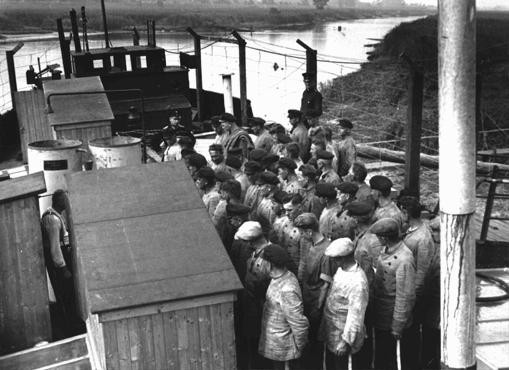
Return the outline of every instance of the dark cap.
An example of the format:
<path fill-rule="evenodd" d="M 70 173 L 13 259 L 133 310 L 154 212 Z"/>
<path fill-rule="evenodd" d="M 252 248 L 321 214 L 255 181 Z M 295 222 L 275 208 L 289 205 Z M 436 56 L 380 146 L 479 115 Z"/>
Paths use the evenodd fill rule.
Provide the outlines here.
<path fill-rule="evenodd" d="M 240 169 L 242 165 L 242 161 L 238 157 L 232 156 L 230 156 L 226 158 L 225 163 L 228 166 L 234 169 L 239 170 L 241 170 Z"/>
<path fill-rule="evenodd" d="M 284 158 L 280 158 L 278 162 L 278 167 L 283 168 L 285 168 L 291 170 L 295 170 L 297 167 L 296 163 L 292 160 L 290 158 L 282 157 Z"/>
<path fill-rule="evenodd" d="M 248 124 L 251 126 L 264 126 L 266 122 L 263 118 L 258 117 L 248 118 Z"/>
<path fill-rule="evenodd" d="M 284 204 L 285 201 L 290 194 L 286 193 L 285 191 L 279 190 L 277 191 L 276 191 L 273 197 L 276 202 L 280 204 Z"/>
<path fill-rule="evenodd" d="M 380 175 L 374 175 L 369 181 L 370 187 L 373 189 L 378 190 L 383 192 L 390 191 L 392 187 L 393 183 L 392 182 L 388 177 Z"/>
<path fill-rule="evenodd" d="M 262 169 L 261 164 L 255 161 L 249 161 L 244 164 L 244 172 L 247 174 L 253 174 L 261 171 Z"/>
<path fill-rule="evenodd" d="M 218 170 L 220 171 L 215 171 L 215 177 L 217 181 L 224 182 L 234 179 L 234 178 L 229 172 L 222 170 Z"/>
<path fill-rule="evenodd" d="M 269 153 L 267 153 L 265 157 L 262 159 L 262 163 L 264 166 L 268 166 L 278 161 L 279 160 L 279 156 L 275 154 Z"/>
<path fill-rule="evenodd" d="M 290 256 L 286 250 L 282 247 L 276 244 L 270 244 L 263 249 L 263 259 L 279 267 L 288 267 L 291 262 Z"/>
<path fill-rule="evenodd" d="M 327 151 L 323 150 L 318 150 L 316 154 L 318 160 L 319 159 L 332 160 L 334 157 L 335 156 L 331 153 Z"/>
<path fill-rule="evenodd" d="M 301 118 L 302 116 L 302 114 L 300 110 L 293 109 L 289 109 L 291 110 L 288 110 L 288 118 Z"/>
<path fill-rule="evenodd" d="M 273 173 L 269 171 L 265 171 L 261 173 L 259 180 L 261 184 L 266 184 L 275 185 L 279 184 L 279 180 L 278 176 Z"/>
<path fill-rule="evenodd" d="M 167 108 L 169 118 L 170 117 L 181 117 L 179 110 L 172 108 L 169 105 Z"/>
<path fill-rule="evenodd" d="M 283 135 L 278 137 L 278 142 L 279 142 L 283 144 L 287 144 L 293 141 L 291 139 L 288 135 Z"/>
<path fill-rule="evenodd" d="M 232 122 L 236 122 L 236 120 L 234 116 L 232 114 L 228 113 L 223 113 L 219 116 L 219 120 L 221 121 Z"/>
<path fill-rule="evenodd" d="M 354 216 L 365 216 L 367 215 L 374 210 L 374 202 L 370 200 L 365 200 L 361 201 L 354 201 L 346 205 L 346 211 L 347 209 L 349 215 Z"/>
<path fill-rule="evenodd" d="M 227 215 L 232 216 L 239 215 L 248 215 L 250 212 L 250 207 L 246 206 L 243 204 L 232 203 L 228 203 L 226 207 L 226 209 Z"/>
<path fill-rule="evenodd" d="M 397 221 L 391 218 L 382 218 L 374 223 L 371 227 L 369 231 L 374 234 L 382 236 L 395 236 L 399 235 L 399 225 Z"/>
<path fill-rule="evenodd" d="M 311 80 L 315 75 L 314 73 L 306 72 L 304 73 L 302 73 L 303 79 L 306 80 Z"/>
<path fill-rule="evenodd" d="M 343 128 L 352 129 L 353 127 L 353 125 L 351 121 L 347 119 L 339 119 L 338 121 L 338 125 Z"/>
<path fill-rule="evenodd" d="M 342 193 L 352 195 L 356 194 L 359 188 L 360 187 L 356 184 L 351 182 L 344 182 L 337 185 L 337 189 Z"/>
<path fill-rule="evenodd" d="M 315 214 L 314 213 L 306 212 L 308 213 L 303 213 L 297 217 L 294 221 L 294 226 L 298 227 L 299 228 L 305 228 L 318 229 L 318 220 Z"/>
<path fill-rule="evenodd" d="M 212 116 L 210 119 L 211 124 L 212 126 L 216 126 L 220 125 L 220 116 Z"/>
<path fill-rule="evenodd" d="M 316 185 L 315 195 L 319 197 L 323 197 L 331 199 L 336 198 L 337 194 L 337 192 L 333 184 L 329 183 L 323 183 L 321 182 Z"/>
<path fill-rule="evenodd" d="M 216 179 L 216 175 L 214 171 L 210 167 L 206 166 L 199 169 L 196 174 L 196 178 L 203 178 L 207 180 L 214 180 Z"/>
<path fill-rule="evenodd" d="M 242 154 L 242 148 L 238 147 L 239 148 L 233 148 L 229 150 L 228 150 L 227 154 L 230 155 L 238 155 Z"/>
<path fill-rule="evenodd" d="M 209 151 L 217 151 L 223 153 L 224 149 L 222 145 L 220 144 L 211 144 L 209 147 Z"/>
<path fill-rule="evenodd" d="M 316 178 L 318 174 L 318 173 L 315 167 L 311 165 L 307 164 L 303 164 L 299 169 L 301 172 L 303 177 L 304 176 L 310 177 L 312 178 Z"/>
<path fill-rule="evenodd" d="M 249 159 L 253 161 L 261 162 L 266 155 L 267 155 L 267 151 L 263 149 L 253 149 L 249 154 Z"/>
<path fill-rule="evenodd" d="M 188 162 L 189 165 L 192 166 L 196 167 L 198 169 L 203 168 L 201 167 L 207 166 L 207 162 L 206 158 L 202 155 L 198 153 L 193 153 L 189 155 Z"/>
<path fill-rule="evenodd" d="M 191 155 L 196 153 L 197 152 L 193 149 L 191 149 L 185 148 L 181 150 L 181 156 L 184 158 Z"/>
<path fill-rule="evenodd" d="M 269 131 L 271 134 L 280 133 L 285 133 L 286 131 L 284 127 L 280 124 L 276 124 L 278 123 L 274 124 L 270 127 Z"/>

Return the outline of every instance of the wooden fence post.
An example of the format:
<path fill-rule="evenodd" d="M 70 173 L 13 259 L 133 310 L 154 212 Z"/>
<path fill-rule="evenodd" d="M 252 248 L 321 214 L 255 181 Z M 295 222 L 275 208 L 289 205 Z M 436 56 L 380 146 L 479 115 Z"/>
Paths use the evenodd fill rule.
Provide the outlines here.
<path fill-rule="evenodd" d="M 476 106 L 476 15 L 475 0 L 439 1 L 438 10 L 439 18 L 438 35 L 439 53 L 438 62 L 439 84 L 439 137 L 440 157 L 439 176 L 441 223 L 441 350 L 442 369 L 474 369 L 476 365 L 475 334 L 476 311 L 475 302 L 476 285 L 475 272 L 475 239 L 472 234 L 472 221 L 476 206 L 475 187 L 476 175 L 475 128 Z"/>
<path fill-rule="evenodd" d="M 201 38 L 192 28 L 188 27 L 187 30 L 193 37 L 194 41 L 194 51 L 196 62 L 196 93 L 198 117 L 198 121 L 203 121 L 203 93 L 202 76 L 201 53 Z"/>
<path fill-rule="evenodd" d="M 24 44 L 23 42 L 19 42 L 13 49 L 6 51 L 6 59 L 8 71 L 9 81 L 11 96 L 11 103 L 14 110 L 15 108 L 15 92 L 17 92 L 16 69 L 15 71 L 14 54 L 22 48 Z"/>
<path fill-rule="evenodd" d="M 239 68 L 240 90 L 241 116 L 241 122 L 242 126 L 247 126 L 247 88 L 246 65 L 246 41 L 235 31 L 233 31 L 232 34 L 238 42 L 239 52 Z"/>
<path fill-rule="evenodd" d="M 312 74 L 312 80 L 313 86 L 317 86 L 317 50 L 313 49 L 299 39 L 295 41 L 306 50 L 306 72 Z"/>

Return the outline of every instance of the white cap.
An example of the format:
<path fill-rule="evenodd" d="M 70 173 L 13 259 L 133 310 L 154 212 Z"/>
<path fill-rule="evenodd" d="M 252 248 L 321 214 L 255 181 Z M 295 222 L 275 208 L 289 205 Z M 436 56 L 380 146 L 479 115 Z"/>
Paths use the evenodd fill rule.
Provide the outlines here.
<path fill-rule="evenodd" d="M 259 222 L 251 221 L 245 221 L 239 228 L 234 237 L 235 240 L 244 240 L 248 241 L 251 240 L 256 239 L 262 235 L 262 230 L 261 226 Z"/>
<path fill-rule="evenodd" d="M 334 257 L 341 257 L 346 256 L 350 254 L 354 251 L 354 245 L 350 238 L 340 238 L 331 242 L 331 244 L 326 248 L 325 253 L 324 251 L 325 256 Z"/>

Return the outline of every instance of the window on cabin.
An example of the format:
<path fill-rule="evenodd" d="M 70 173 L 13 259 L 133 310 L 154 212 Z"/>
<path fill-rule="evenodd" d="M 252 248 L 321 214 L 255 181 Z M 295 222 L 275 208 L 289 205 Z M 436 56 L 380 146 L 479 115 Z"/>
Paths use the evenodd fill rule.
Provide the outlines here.
<path fill-rule="evenodd" d="M 140 68 L 145 69 L 147 68 L 147 61 L 146 56 L 141 56 L 139 57 L 140 63 Z"/>
<path fill-rule="evenodd" d="M 93 65 L 94 69 L 102 69 L 103 67 L 103 60 L 101 59 L 95 59 L 97 60 L 93 60 Z"/>
<path fill-rule="evenodd" d="M 126 55 L 125 57 L 126 67 L 126 71 L 132 71 L 133 67 L 132 69 L 131 61 L 131 57 L 130 55 Z"/>

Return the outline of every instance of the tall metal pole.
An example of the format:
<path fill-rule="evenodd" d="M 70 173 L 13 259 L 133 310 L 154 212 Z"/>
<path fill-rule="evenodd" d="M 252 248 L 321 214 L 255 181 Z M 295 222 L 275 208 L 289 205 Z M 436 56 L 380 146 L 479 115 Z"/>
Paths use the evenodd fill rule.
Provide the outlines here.
<path fill-rule="evenodd" d="M 235 31 L 233 31 L 232 34 L 238 41 L 239 53 L 239 68 L 240 90 L 241 116 L 241 122 L 242 126 L 247 126 L 247 88 L 246 65 L 246 41 Z"/>
<path fill-rule="evenodd" d="M 476 15 L 475 0 L 439 0 L 439 27 L 438 31 L 439 63 L 438 67 L 439 79 L 439 176 L 441 223 L 441 356 L 443 368 L 454 369 L 473 369 L 476 365 L 475 336 L 475 322 L 476 318 L 475 301 L 476 286 L 475 273 L 475 239 L 472 234 L 472 222 L 475 208 L 476 142 L 475 138 L 476 76 Z"/>
<path fill-rule="evenodd" d="M 80 52 L 82 51 L 80 42 L 79 31 L 78 27 L 77 14 L 75 9 L 70 10 L 70 16 L 72 32 L 74 43 L 74 47 L 76 52 Z"/>
<path fill-rule="evenodd" d="M 70 51 L 70 40 L 68 41 L 65 37 L 63 26 L 61 18 L 57 18 L 57 28 L 58 32 L 61 51 L 64 73 L 66 79 L 70 78 L 71 71 L 72 67 L 71 68 Z"/>
<path fill-rule="evenodd" d="M 198 121 L 203 121 L 203 95 L 202 76 L 201 53 L 201 37 L 190 27 L 186 30 L 193 36 L 194 42 L 194 52 L 196 60 L 196 92 L 198 117 Z"/>
<path fill-rule="evenodd" d="M 107 25 L 106 12 L 105 8 L 105 4 L 104 0 L 101 0 L 101 7 L 103 23 L 104 36 L 105 40 L 105 47 L 107 48 L 110 46 L 108 30 Z"/>

